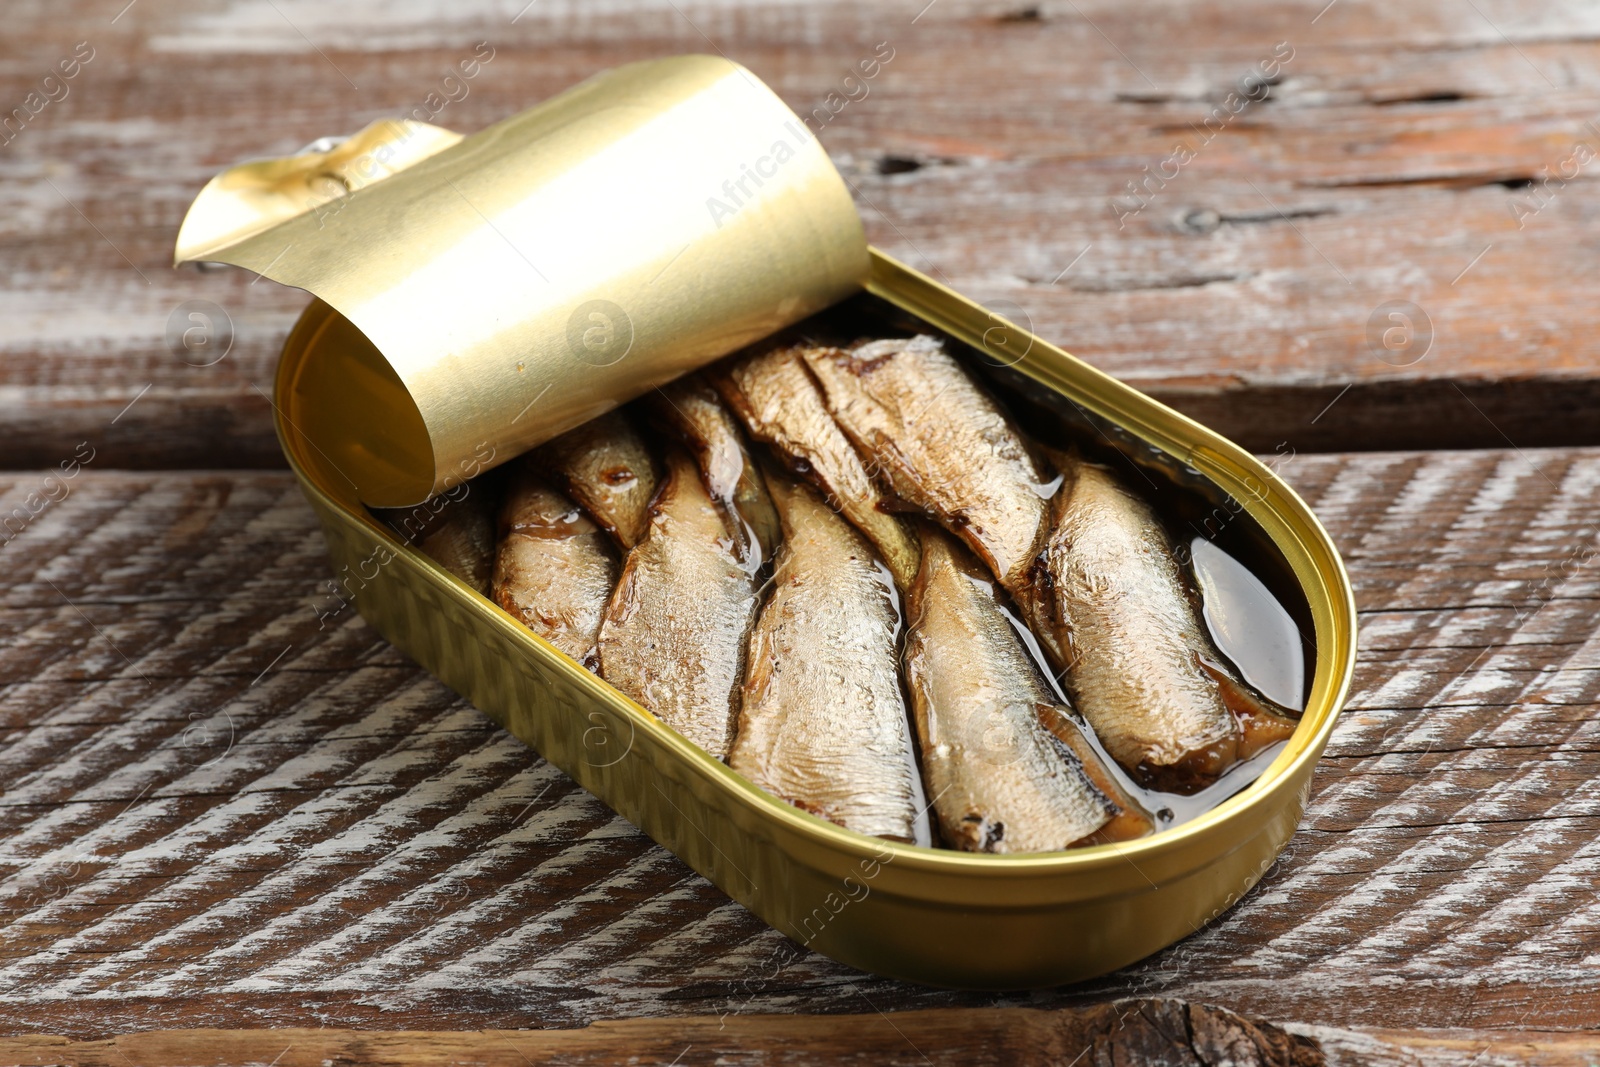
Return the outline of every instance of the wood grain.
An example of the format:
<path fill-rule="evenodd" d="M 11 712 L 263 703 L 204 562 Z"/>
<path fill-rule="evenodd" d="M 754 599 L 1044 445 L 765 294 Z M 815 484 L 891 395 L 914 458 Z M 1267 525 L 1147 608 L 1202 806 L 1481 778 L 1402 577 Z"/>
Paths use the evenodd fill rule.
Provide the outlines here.
<path fill-rule="evenodd" d="M 277 1067 L 321 1067 L 332 1062 L 401 1067 L 468 1062 L 493 1067 L 518 1067 L 531 1062 L 568 1065 L 639 1062 L 648 1056 L 662 1063 L 738 1063 L 758 1066 L 788 1063 L 1006 1065 L 1016 1063 L 1137 1064 L 1141 1067 L 1321 1067 L 1457 1067 L 1467 1061 L 1478 1067 L 1591 1067 L 1600 1043 L 1593 1035 L 1547 1032 L 1349 1030 L 1329 1027 L 1278 1027 L 1214 1008 L 1146 998 L 1076 1010 L 1019 1008 L 920 1010 L 887 1015 L 702 1017 L 598 1022 L 580 1030 L 418 1031 L 360 1031 L 320 1029 L 146 1031 L 97 1041 L 30 1035 L 0 1039 L 0 1058 L 23 1067 L 49 1064 L 76 1067 L 175 1067 L 273 1064 Z"/>
<path fill-rule="evenodd" d="M 736 1062 L 754 1067 L 788 1063 L 1006 1065 L 1016 1063 L 1137 1064 L 1141 1067 L 1312 1067 L 1457 1067 L 1467 1061 L 1478 1067 L 1590 1067 L 1600 1043 L 1593 1035 L 1530 1031 L 1512 1035 L 1489 1031 L 1422 1032 L 1279 1027 L 1243 1019 L 1225 1010 L 1158 1000 L 1129 1000 L 1078 1011 L 1016 1008 L 927 1010 L 888 1015 L 707 1017 L 599 1022 L 577 1031 L 358 1031 L 322 1029 L 148 1031 L 95 1042 L 44 1036 L 0 1037 L 0 1054 L 9 1064 L 85 1067 L 175 1067 L 273 1064 L 277 1067 L 319 1067 L 334 1062 L 401 1067 L 468 1062 L 493 1067 L 518 1067 L 531 1062 L 567 1065 L 637 1062 L 648 1056 L 662 1063 Z"/>
<path fill-rule="evenodd" d="M 79 472 L 67 493 L 0 549 L 10 576 L 0 606 L 0 1031 L 93 1040 L 144 1028 L 273 1026 L 392 1030 L 571 1028 L 604 1019 L 1100 1005 L 1130 997 L 1179 998 L 1297 1027 L 1492 1030 L 1495 1042 L 1600 1028 L 1600 753 L 1597 531 L 1600 449 L 1280 456 L 1280 471 L 1308 497 L 1346 554 L 1362 614 L 1362 653 L 1353 697 L 1320 767 L 1306 824 L 1257 891 L 1191 939 L 1113 976 L 1075 987 L 997 997 L 929 989 L 865 976 L 811 954 L 762 979 L 786 942 L 396 653 L 327 595 L 320 533 L 285 473 Z M 0 513 L 37 488 L 40 474 L 0 477 Z"/>
<path fill-rule="evenodd" d="M 417 108 L 479 40 L 496 56 L 435 122 L 473 131 L 614 64 L 658 55 L 716 50 L 747 64 L 804 114 L 826 104 L 850 68 L 885 41 L 895 51 L 863 97 L 815 125 L 854 189 L 872 241 L 1255 448 L 1366 448 L 1600 444 L 1593 302 L 1589 294 L 1600 214 L 1592 162 L 1563 167 L 1578 144 L 1600 149 L 1599 18 L 1573 0 L 1419 0 L 1399 7 L 1367 0 L 1282 5 L 1265 0 L 1187 7 L 1108 0 L 941 0 L 935 3 L 577 1 L 326 5 L 310 0 L 79 0 L 11 3 L 0 53 L 0 109 L 17 107 L 78 40 L 96 50 L 61 100 L 47 104 L 0 148 L 0 243 L 10 268 L 0 306 L 0 465 L 14 469 L 53 465 L 87 439 L 116 467 L 278 467 L 264 387 L 303 296 L 233 271 L 170 271 L 170 249 L 186 203 L 217 168 Z M 231 316 L 235 341 L 224 360 L 173 354 L 168 319 L 189 299 L 213 300 Z M 1408 301 L 1426 312 L 1432 342 L 1387 354 L 1368 322 L 1389 301 Z M 1266 98 L 1229 114 L 1229 94 L 1283 42 L 1291 50 Z M 1149 188 L 1137 214 L 1112 206 L 1182 143 L 1195 157 Z"/>
<path fill-rule="evenodd" d="M 1600 560 L 1600 449 L 1600 429 L 1592 285 L 1599 205 L 1590 160 L 1569 180 L 1549 177 L 1600 143 L 1600 15 L 1571 0 L 1192 4 L 1071 0 L 805 1 L 644 0 L 324 5 L 311 0 L 26 0 L 8 5 L 0 49 L 0 121 L 82 40 L 95 50 L 68 92 L 0 139 L 0 564 L 0 1034 L 0 1063 L 649 1062 L 1123 1063 L 1586 1064 L 1600 1061 Z M 807 114 L 883 41 L 895 57 L 818 133 L 852 187 L 874 243 L 1273 458 L 1336 536 L 1354 577 L 1363 623 L 1360 671 L 1300 833 L 1257 891 L 1185 942 L 1112 976 L 1074 987 L 991 997 L 873 979 L 810 954 L 763 978 L 787 943 L 386 645 L 329 594 L 321 538 L 294 484 L 281 467 L 266 395 L 278 349 L 306 297 L 232 270 L 169 270 L 170 248 L 186 203 L 219 167 L 414 109 L 481 40 L 496 57 L 433 121 L 475 130 L 618 62 L 716 50 L 748 65 Z M 226 355 L 172 345 L 193 299 L 220 304 L 234 335 Z M 1425 312 L 1428 340 L 1385 351 L 1381 305 L 1402 300 Z M 1291 50 L 1269 92 L 1230 117 L 1217 110 L 1283 41 Z M 1196 150 L 1175 175 L 1130 193 L 1182 143 Z M 1486 447 L 1462 453 L 1355 451 Z"/>
<path fill-rule="evenodd" d="M 473 1062 L 495 1067 L 519 1067 L 530 1062 L 573 1065 L 626 1062 L 775 1064 L 811 1062 L 884 1065 L 1005 1065 L 1019 1063 L 1137 1063 L 1151 1067 L 1188 1067 L 1225 1061 L 1238 1067 L 1322 1067 L 1327 1061 L 1315 1041 L 1220 1009 L 1141 999 L 1083 1010 L 971 1009 L 911 1011 L 894 1015 L 693 1017 L 666 1022 L 646 1019 L 596 1023 L 580 1030 L 385 1033 L 296 1029 L 245 1032 L 191 1031 L 141 1033 L 98 1042 L 73 1042 L 55 1038 L 0 1038 L 0 1057 L 13 1064 L 111 1065 L 132 1062 L 152 1067 L 169 1065 L 273 1063 L 281 1067 L 317 1067 L 332 1062 L 409 1065 Z"/>

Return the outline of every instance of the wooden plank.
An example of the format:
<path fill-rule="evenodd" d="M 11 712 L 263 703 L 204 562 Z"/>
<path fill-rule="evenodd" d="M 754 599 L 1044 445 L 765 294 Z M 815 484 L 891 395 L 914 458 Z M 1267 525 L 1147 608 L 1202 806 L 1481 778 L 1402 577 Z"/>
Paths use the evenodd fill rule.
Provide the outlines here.
<path fill-rule="evenodd" d="M 324 1029 L 145 1031 L 92 1042 L 43 1035 L 0 1038 L 0 1058 L 23 1067 L 46 1064 L 76 1067 L 176 1067 L 275 1064 L 279 1067 L 319 1067 L 330 1062 L 404 1066 L 470 1062 L 491 1067 L 518 1067 L 531 1062 L 571 1065 L 629 1062 L 716 1063 L 732 1058 L 751 1067 L 795 1063 L 998 1065 L 1018 1063 L 1135 1063 L 1145 1067 L 1178 1067 L 1226 1063 L 1237 1067 L 1321 1065 L 1375 1067 L 1504 1067 L 1511 1064 L 1544 1067 L 1591 1067 L 1600 1042 L 1594 1035 L 1544 1032 L 1344 1030 L 1326 1027 L 1284 1029 L 1216 1008 L 1158 1000 L 1130 1000 L 1083 1010 L 1022 1008 L 922 1010 L 886 1015 L 712 1017 L 598 1022 L 581 1030 L 375 1031 Z"/>
<path fill-rule="evenodd" d="M 1255 448 L 1369 448 L 1600 443 L 1593 303 L 1586 287 L 1600 208 L 1590 162 L 1570 162 L 1577 144 L 1600 149 L 1597 16 L 1572 0 L 1520 4 L 1344 0 L 1324 12 L 1257 1 L 1176 9 L 1155 2 L 946 0 L 930 5 L 781 1 L 751 5 L 640 0 L 597 8 L 571 2 L 383 5 L 249 0 L 227 5 L 144 0 L 113 21 L 91 0 L 11 5 L 0 67 L 0 103 L 17 104 L 83 39 L 95 57 L 0 150 L 0 243 L 13 267 L 0 303 L 0 466 L 49 466 L 89 439 L 108 463 L 123 467 L 280 465 L 265 395 L 275 355 L 304 297 L 236 272 L 173 272 L 166 267 L 183 208 L 218 167 L 418 108 L 480 40 L 495 57 L 434 120 L 475 130 L 610 65 L 674 52 L 718 50 L 749 65 L 800 111 L 811 115 L 883 41 L 894 51 L 860 98 L 814 125 L 855 190 L 873 241 Z M 186 299 L 213 300 L 232 318 L 234 347 L 219 364 L 169 350 L 168 319 Z M 1392 354 L 1380 344 L 1390 301 L 1408 301 L 1425 311 L 1432 338 Z M 1230 114 L 1229 92 L 1270 60 L 1280 79 L 1265 99 Z M 1180 142 L 1195 154 L 1180 166 L 1167 162 Z"/>
<path fill-rule="evenodd" d="M 572 1028 L 602 1019 L 1012 1006 L 1077 1007 L 1151 995 L 1220 1005 L 1255 1018 L 1339 1028 L 1583 1031 L 1600 1026 L 1600 750 L 1597 531 L 1600 449 L 1278 456 L 1280 471 L 1306 495 L 1346 553 L 1362 614 L 1362 654 L 1352 699 L 1321 765 L 1305 825 L 1257 891 L 1189 940 L 1117 974 L 1075 987 L 1005 997 L 937 990 L 868 977 L 808 953 L 767 977 L 786 942 L 391 649 L 328 595 L 320 535 L 292 480 L 283 473 L 83 472 L 1 550 L 10 575 L 0 606 L 0 1030 L 93 1039 L 140 1028 L 273 1026 L 384 1029 Z M 0 477 L 0 515 L 20 505 L 45 479 L 30 472 Z"/>
<path fill-rule="evenodd" d="M 1532 1030 L 1500 1031 L 1441 1030 L 1430 1031 L 1350 1030 L 1316 1027 L 1295 1027 L 1295 1034 L 1318 1041 L 1329 1065 L 1346 1064 L 1363 1067 L 1457 1067 L 1466 1063 L 1476 1067 L 1529 1067 L 1536 1064 L 1557 1067 L 1590 1067 L 1597 1059 L 1594 1033 L 1567 1033 Z"/>
<path fill-rule="evenodd" d="M 170 1065 L 275 1063 L 281 1067 L 317 1067 L 332 1062 L 402 1065 L 480 1063 L 493 1067 L 520 1067 L 528 1063 L 607 1064 L 620 1062 L 723 1063 L 729 1057 L 742 1064 L 824 1063 L 889 1065 L 1137 1062 L 1152 1067 L 1188 1067 L 1225 1061 L 1243 1067 L 1321 1067 L 1326 1061 L 1315 1041 L 1224 1010 L 1166 1000 L 1141 1000 L 1081 1010 L 965 1009 L 820 1017 L 777 1015 L 599 1022 L 579 1030 L 508 1030 L 469 1032 L 369 1032 L 329 1029 L 155 1031 L 100 1041 L 75 1041 L 45 1037 L 0 1038 L 0 1057 L 14 1064 L 114 1065 L 132 1062 L 151 1067 Z"/>
<path fill-rule="evenodd" d="M 579 1030 L 417 1031 L 362 1031 L 323 1029 L 145 1031 L 92 1042 L 30 1035 L 0 1039 L 0 1054 L 9 1064 L 90 1067 L 177 1067 L 275 1064 L 279 1067 L 319 1067 L 330 1062 L 404 1066 L 470 1062 L 491 1067 L 519 1067 L 532 1061 L 569 1065 L 635 1062 L 717 1063 L 732 1058 L 751 1067 L 801 1062 L 840 1064 L 975 1065 L 1029 1063 L 1136 1063 L 1144 1067 L 1178 1067 L 1225 1063 L 1239 1067 L 1321 1067 L 1455 1067 L 1467 1061 L 1478 1067 L 1590 1067 L 1600 1046 L 1594 1035 L 1539 1031 L 1394 1031 L 1272 1026 L 1221 1009 L 1166 1000 L 1130 1000 L 1083 1010 L 1014 1008 L 922 1010 L 889 1015 L 701 1017 L 598 1022 Z"/>

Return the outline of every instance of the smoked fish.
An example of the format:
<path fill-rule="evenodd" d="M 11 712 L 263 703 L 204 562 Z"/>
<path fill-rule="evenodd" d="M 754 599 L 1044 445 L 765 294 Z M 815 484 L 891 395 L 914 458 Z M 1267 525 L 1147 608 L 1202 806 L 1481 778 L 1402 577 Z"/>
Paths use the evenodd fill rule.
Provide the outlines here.
<path fill-rule="evenodd" d="M 1073 456 L 1060 457 L 1065 481 L 1052 506 L 1052 524 L 1037 566 L 1040 596 L 1049 601 L 1049 616 L 1066 657 L 1065 683 L 1077 709 L 1084 715 L 1109 753 L 1142 784 L 1189 794 L 1207 786 L 1230 767 L 1294 732 L 1295 714 L 1271 702 L 1241 680 L 1212 642 L 1166 531 L 1147 502 L 1124 486 L 1109 469 Z"/>
<path fill-rule="evenodd" d="M 784 533 L 768 597 L 751 635 L 737 736 L 729 755 L 729 765 L 767 791 L 815 815 L 860 833 L 909 842 L 928 840 L 909 720 L 898 674 L 899 603 L 892 577 L 863 536 L 808 486 L 783 476 L 769 480 Z"/>
<path fill-rule="evenodd" d="M 372 509 L 401 539 L 411 543 L 445 569 L 482 594 L 489 594 L 495 551 L 495 504 L 491 478 L 459 485 L 412 508 Z"/>
<path fill-rule="evenodd" d="M 605 610 L 599 641 L 601 676 L 714 757 L 724 759 L 733 739 L 748 638 L 758 607 L 757 579 L 728 530 L 724 509 L 709 495 L 694 461 L 682 449 L 672 448 L 667 455 L 665 477 L 649 510 L 648 531 L 628 554 L 617 586 Z"/>
<path fill-rule="evenodd" d="M 694 454 L 710 497 L 724 510 L 729 527 L 752 571 L 758 569 L 774 554 L 781 539 L 780 522 L 763 477 L 749 451 L 739 425 L 714 388 L 699 375 L 677 380 L 650 396 L 651 409 L 658 419 L 673 431 Z"/>
<path fill-rule="evenodd" d="M 499 516 L 500 539 L 494 562 L 493 595 L 495 602 L 556 648 L 592 671 L 598 671 L 598 638 L 602 614 L 618 579 L 619 562 L 610 537 L 576 504 L 557 490 L 525 459 L 518 461 L 503 499 Z"/>
<path fill-rule="evenodd" d="M 659 477 L 657 465 L 644 438 L 625 413 L 613 410 L 579 426 L 542 446 L 538 453 L 554 473 L 558 487 L 587 510 L 597 523 L 611 534 L 624 551 L 631 549 L 644 537 L 649 522 L 648 507 L 655 494 Z"/>
<path fill-rule="evenodd" d="M 782 345 L 719 365 L 710 372 L 710 378 L 753 439 L 770 444 L 791 470 L 816 486 L 841 513 L 870 539 L 902 590 L 908 588 L 917 570 L 917 543 L 905 520 L 886 511 L 884 494 L 874 482 L 853 446 L 830 414 L 817 381 L 808 368 L 800 346 Z"/>
<path fill-rule="evenodd" d="M 910 338 L 873 341 L 849 349 L 805 348 L 804 359 L 820 383 L 830 412 L 876 474 L 908 508 L 932 517 L 962 539 L 1021 603 L 1026 595 L 1030 568 L 1043 536 L 1047 505 L 1056 485 L 1002 410 L 945 349 L 943 341 L 925 334 Z"/>
<path fill-rule="evenodd" d="M 909 595 L 905 668 L 921 746 L 923 775 L 944 844 L 967 851 L 1020 853 L 1049 851 L 1141 836 L 1153 830 L 1153 820 L 1116 782 L 1067 712 L 1061 709 L 999 600 L 992 576 L 961 544 L 932 526 L 923 526 L 920 569 Z"/>

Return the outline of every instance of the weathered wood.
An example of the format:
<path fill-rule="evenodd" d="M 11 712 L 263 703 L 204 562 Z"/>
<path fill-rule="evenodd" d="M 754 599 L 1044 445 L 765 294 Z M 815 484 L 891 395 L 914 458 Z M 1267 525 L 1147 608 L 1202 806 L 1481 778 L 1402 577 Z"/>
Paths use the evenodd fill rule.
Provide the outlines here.
<path fill-rule="evenodd" d="M 808 1063 L 891 1065 L 947 1064 L 977 1067 L 1023 1063 L 1136 1063 L 1150 1067 L 1187 1067 L 1224 1062 L 1242 1067 L 1322 1067 L 1327 1062 L 1314 1041 L 1224 1010 L 1166 1000 L 1136 1000 L 1082 1010 L 960 1009 L 828 1016 L 700 1016 L 671 1020 L 642 1019 L 596 1023 L 580 1030 L 503 1030 L 480 1032 L 366 1032 L 330 1029 L 156 1031 L 88 1042 L 45 1037 L 0 1039 L 0 1058 L 19 1065 L 50 1064 L 98 1067 L 273 1063 L 279 1067 L 318 1067 L 333 1061 L 392 1066 L 476 1062 L 493 1067 L 521 1067 L 525 1064 L 720 1063 L 728 1056 L 749 1065 Z"/>
<path fill-rule="evenodd" d="M 1535 1030 L 1493 1031 L 1445 1030 L 1427 1031 L 1363 1030 L 1339 1030 L 1323 1027 L 1294 1027 L 1295 1033 L 1318 1041 L 1330 1067 L 1487 1067 L 1591 1067 L 1600 1056 L 1596 1047 L 1600 1042 L 1594 1033 L 1566 1033 Z"/>
<path fill-rule="evenodd" d="M 224 6 L 142 0 L 113 19 L 98 0 L 9 4 L 0 71 L 0 108 L 17 107 L 79 39 L 90 41 L 95 57 L 0 150 L 0 243 L 9 269 L 0 308 L 0 467 L 53 465 L 86 439 L 114 466 L 279 466 L 265 396 L 276 351 L 305 298 L 237 272 L 173 272 L 166 266 L 183 208 L 216 168 L 422 106 L 451 66 L 487 40 L 496 56 L 434 121 L 472 131 L 616 63 L 676 52 L 718 50 L 747 64 L 808 115 L 883 41 L 895 50 L 862 97 L 816 126 L 852 183 L 874 242 L 1254 447 L 1366 448 L 1600 443 L 1593 302 L 1588 287 L 1600 208 L 1590 162 L 1569 162 L 1578 143 L 1598 149 L 1595 13 L 1569 0 L 1514 5 L 1430 0 L 1398 6 L 1359 0 L 1284 6 L 1263 0 L 1186 8 L 1105 0 L 940 0 L 932 5 L 796 0 L 745 6 L 648 0 L 598 7 L 572 2 L 379 5 L 257 0 Z M 187 299 L 214 300 L 233 318 L 235 346 L 219 364 L 175 356 L 164 339 L 170 314 Z M 1391 324 L 1374 311 L 1390 300 L 1416 303 L 1431 320 L 1432 343 L 1379 359 L 1371 340 Z M 1270 95 L 1232 115 L 1228 94 L 1287 42 Z M 1114 206 L 1164 165 L 1181 141 L 1195 157 Z"/>
<path fill-rule="evenodd" d="M 570 1065 L 617 1062 L 712 1063 L 729 1056 L 753 1067 L 787 1063 L 1007 1065 L 1017 1063 L 1180 1065 L 1383 1067 L 1455 1067 L 1467 1061 L 1477 1066 L 1591 1067 L 1600 1044 L 1594 1035 L 1539 1031 L 1394 1031 L 1296 1027 L 1289 1031 L 1214 1008 L 1156 1000 L 1134 1000 L 1077 1011 L 1016 1008 L 925 1010 L 885 1015 L 713 1017 L 598 1022 L 578 1031 L 361 1031 L 321 1029 L 147 1031 L 89 1042 L 39 1034 L 0 1039 L 0 1058 L 23 1067 L 46 1064 L 76 1067 L 178 1067 L 274 1064 L 278 1067 L 317 1067 L 329 1063 L 359 1063 L 383 1067 L 470 1062 L 488 1067 L 519 1067 L 530 1062 Z"/>
<path fill-rule="evenodd" d="M 865 976 L 813 955 L 761 980 L 779 937 L 392 650 L 328 594 L 320 534 L 288 475 L 79 472 L 67 495 L 0 548 L 9 577 L 0 607 L 0 1030 L 93 1039 L 144 1028 L 274 1026 L 423 1029 L 569 1027 L 610 1018 L 1097 1004 L 1132 996 L 1178 997 L 1296 1026 L 1576 1031 L 1600 1027 L 1600 753 L 1597 528 L 1600 449 L 1469 453 L 1288 456 L 1279 469 L 1305 493 L 1347 555 L 1362 613 L 1362 653 L 1354 694 L 1324 759 L 1305 826 L 1257 891 L 1189 940 L 1115 975 L 1075 987 L 1003 998 L 930 989 Z M 17 506 L 43 479 L 31 472 L 0 478 L 0 514 Z"/>

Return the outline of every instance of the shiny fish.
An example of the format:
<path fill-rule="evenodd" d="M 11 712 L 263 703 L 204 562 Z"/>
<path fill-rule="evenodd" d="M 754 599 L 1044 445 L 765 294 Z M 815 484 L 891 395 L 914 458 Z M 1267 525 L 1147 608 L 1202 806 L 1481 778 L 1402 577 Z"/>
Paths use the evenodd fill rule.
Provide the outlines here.
<path fill-rule="evenodd" d="M 619 583 L 607 606 L 600 634 L 601 676 L 715 758 L 725 758 L 733 735 L 747 642 L 758 604 L 756 581 L 727 527 L 724 510 L 708 495 L 695 462 L 676 447 L 668 454 L 665 478 L 651 507 L 648 533 L 628 554 Z"/>
<path fill-rule="evenodd" d="M 1033 454 L 993 399 L 979 387 L 936 338 L 924 336 L 870 342 L 849 350 L 818 348 L 804 350 L 805 360 L 821 382 L 829 410 L 879 475 L 905 504 L 935 518 L 969 545 L 1015 597 L 1023 598 L 1042 534 L 1051 484 Z"/>
<path fill-rule="evenodd" d="M 751 637 L 737 737 L 729 756 L 729 765 L 765 790 L 807 811 L 859 833 L 906 841 L 927 840 L 925 824 L 908 720 L 897 669 L 898 604 L 891 578 L 865 538 L 806 485 L 776 476 L 771 482 L 785 537 L 767 599 Z"/>
<path fill-rule="evenodd" d="M 852 445 L 829 412 L 821 392 L 798 347 L 782 346 L 735 360 L 714 369 L 711 378 L 753 438 L 772 445 L 792 469 L 823 491 L 830 502 L 870 539 L 902 590 L 908 587 L 917 570 L 918 546 L 906 523 L 883 509 L 884 498 Z"/>
<path fill-rule="evenodd" d="M 714 388 L 699 375 L 678 380 L 657 391 L 651 398 L 652 410 L 694 452 L 711 498 L 725 510 L 731 532 L 739 539 L 742 553 L 751 569 L 757 569 L 774 553 L 781 537 L 780 523 L 763 478 L 746 447 L 742 430 Z"/>
<path fill-rule="evenodd" d="M 658 468 L 643 438 L 627 416 L 617 410 L 597 417 L 542 446 L 538 453 L 554 473 L 559 486 L 593 516 L 616 540 L 624 550 L 633 548 L 645 535 L 649 521 L 648 507 L 658 484 Z"/>
<path fill-rule="evenodd" d="M 535 633 L 590 670 L 598 670 L 598 637 L 603 612 L 617 581 L 619 564 L 610 536 L 573 502 L 547 483 L 525 457 L 514 472 L 499 513 L 500 541 L 494 564 L 493 595 L 496 602 Z"/>
<path fill-rule="evenodd" d="M 1294 731 L 1293 715 L 1259 695 L 1239 679 L 1211 641 L 1166 532 L 1147 503 L 1122 485 L 1108 469 L 1073 457 L 1062 458 L 1066 482 L 1054 502 L 1051 532 L 1039 562 L 1061 645 L 1067 656 L 1066 683 L 1075 703 L 1112 756 L 1145 784 L 1186 794 L 1204 787 L 1227 769 Z"/>
<path fill-rule="evenodd" d="M 1117 784 L 1070 717 L 1060 709 L 997 598 L 994 581 L 964 547 L 940 531 L 924 527 L 921 568 L 907 598 L 910 618 L 905 657 L 907 682 L 916 716 L 926 785 L 945 844 L 966 851 L 1025 853 L 1059 850 L 1074 846 L 1141 836 L 1152 831 L 1153 821 Z"/>
<path fill-rule="evenodd" d="M 413 508 L 373 509 L 401 538 L 411 543 L 445 569 L 482 594 L 489 594 L 495 549 L 495 504 L 486 480 L 460 485 Z"/>

